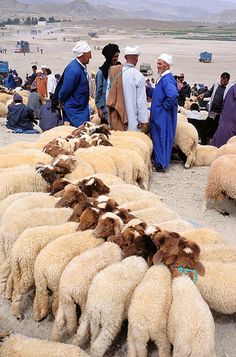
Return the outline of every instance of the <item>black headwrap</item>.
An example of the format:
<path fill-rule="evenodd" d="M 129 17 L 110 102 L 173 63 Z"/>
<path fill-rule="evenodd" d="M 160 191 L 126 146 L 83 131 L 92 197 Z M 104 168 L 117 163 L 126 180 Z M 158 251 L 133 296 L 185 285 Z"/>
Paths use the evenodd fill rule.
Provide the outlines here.
<path fill-rule="evenodd" d="M 117 53 L 121 53 L 120 52 L 118 45 L 109 43 L 109 44 L 104 47 L 102 51 L 103 56 L 107 59 L 101 67 L 99 67 L 102 72 L 105 79 L 109 78 L 108 77 L 108 72 L 111 65 L 111 61 L 113 56 Z"/>

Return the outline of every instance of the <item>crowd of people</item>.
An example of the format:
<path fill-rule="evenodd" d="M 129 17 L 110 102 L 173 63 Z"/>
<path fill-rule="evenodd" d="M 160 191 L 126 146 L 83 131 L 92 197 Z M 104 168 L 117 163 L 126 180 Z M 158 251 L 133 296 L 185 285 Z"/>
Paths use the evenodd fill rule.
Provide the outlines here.
<path fill-rule="evenodd" d="M 153 164 L 157 171 L 165 171 L 169 165 L 176 130 L 178 106 L 184 106 L 186 99 L 193 95 L 197 96 L 198 102 L 193 103 L 188 113 L 188 121 L 195 126 L 199 134 L 200 142 L 205 145 L 210 143 L 218 147 L 225 143 L 229 137 L 236 135 L 236 86 L 229 83 L 230 75 L 226 72 L 222 73 L 220 80 L 209 89 L 195 84 L 192 88 L 185 80 L 184 74 L 173 75 L 172 70 L 173 59 L 171 55 L 163 53 L 157 58 L 157 68 L 158 76 L 157 81 L 153 78 L 146 80 L 136 67 L 140 54 L 139 47 L 127 46 L 124 50 L 124 59 L 120 62 L 120 50 L 117 44 L 107 44 L 102 51 L 105 61 L 96 72 L 88 73 L 87 66 L 92 57 L 91 49 L 86 41 L 78 41 L 72 50 L 75 57 L 66 67 L 61 75 L 54 75 L 48 66 L 42 65 L 39 70 L 36 65 L 32 65 L 32 75 L 27 75 L 23 84 L 16 70 L 10 70 L 4 84 L 9 90 L 21 87 L 30 91 L 27 107 L 23 104 L 17 93 L 12 104 L 9 108 L 7 124 L 10 129 L 34 130 L 34 121 L 40 119 L 42 129 L 46 130 L 53 126 L 59 125 L 64 122 L 77 127 L 90 119 L 91 111 L 89 104 L 89 97 L 94 98 L 101 123 L 106 123 L 114 130 L 127 130 L 149 132 L 153 142 Z M 201 106 L 208 103 L 208 117 L 205 121 L 201 114 Z M 147 105 L 148 100 L 152 102 L 149 109 Z M 24 124 L 28 114 L 28 125 Z M 204 98 L 210 98 L 207 103 Z"/>

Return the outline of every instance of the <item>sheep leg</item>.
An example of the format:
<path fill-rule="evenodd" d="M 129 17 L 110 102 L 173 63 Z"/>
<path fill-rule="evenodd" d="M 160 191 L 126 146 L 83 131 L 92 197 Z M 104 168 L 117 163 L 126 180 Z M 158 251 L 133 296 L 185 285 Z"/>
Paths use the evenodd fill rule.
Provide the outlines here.
<path fill-rule="evenodd" d="M 21 307 L 22 295 L 17 288 L 13 290 L 12 298 L 11 313 L 15 316 L 16 316 L 17 319 L 21 319 L 22 318 Z"/>
<path fill-rule="evenodd" d="M 41 276 L 41 278 L 36 285 L 36 292 L 33 305 L 34 316 L 36 321 L 39 321 L 43 319 L 48 313 L 48 309 L 49 301 L 47 287 L 47 282 L 44 276 Z"/>
<path fill-rule="evenodd" d="M 102 327 L 101 331 L 96 339 L 91 345 L 90 355 L 93 357 L 102 357 L 105 353 L 119 332 L 121 327 L 121 322 L 116 325 L 106 327 Z"/>
<path fill-rule="evenodd" d="M 12 298 L 13 288 L 14 283 L 13 280 L 13 274 L 11 273 L 8 278 L 7 280 L 5 292 L 5 298 L 10 300 Z"/>
<path fill-rule="evenodd" d="M 2 264 L 0 268 L 0 293 L 3 293 L 5 291 L 7 279 L 11 272 L 10 263 L 10 259 L 6 259 Z"/>
<path fill-rule="evenodd" d="M 65 321 L 64 309 L 63 308 L 61 305 L 59 305 L 56 316 L 53 326 L 51 334 L 50 340 L 58 342 L 59 340 L 60 342 L 60 333 L 64 325 Z"/>
<path fill-rule="evenodd" d="M 159 357 L 170 357 L 171 354 L 170 353 L 171 346 L 167 336 L 166 334 L 166 330 L 160 330 L 158 331 L 159 335 L 160 336 L 156 336 L 153 340 L 155 343 L 158 349 Z"/>
<path fill-rule="evenodd" d="M 195 155 L 191 152 L 187 152 L 189 153 L 185 156 L 187 156 L 187 158 L 186 162 L 184 166 L 186 167 L 184 168 L 190 168 L 192 165 L 192 163 L 194 160 Z M 185 154 L 187 153 L 183 153 Z"/>
<path fill-rule="evenodd" d="M 86 343 L 89 337 L 90 327 L 90 326 L 87 314 L 85 312 L 81 317 L 79 322 L 79 326 L 77 332 L 77 333 L 73 341 L 73 343 L 81 347 Z"/>
<path fill-rule="evenodd" d="M 128 357 L 147 357 L 147 344 L 149 339 L 149 335 L 143 331 L 138 332 L 138 335 L 137 333 L 135 337 L 131 330 L 131 329 L 129 326 L 128 335 Z"/>
<path fill-rule="evenodd" d="M 63 305 L 65 320 L 66 320 L 67 330 L 69 334 L 70 335 L 74 334 L 76 330 L 77 324 L 76 303 L 75 305 L 75 303 L 71 296 L 69 296 L 66 300 Z"/>
<path fill-rule="evenodd" d="M 52 312 L 54 319 L 55 317 L 57 312 L 59 301 L 59 291 L 57 290 L 53 292 L 52 308 Z"/>

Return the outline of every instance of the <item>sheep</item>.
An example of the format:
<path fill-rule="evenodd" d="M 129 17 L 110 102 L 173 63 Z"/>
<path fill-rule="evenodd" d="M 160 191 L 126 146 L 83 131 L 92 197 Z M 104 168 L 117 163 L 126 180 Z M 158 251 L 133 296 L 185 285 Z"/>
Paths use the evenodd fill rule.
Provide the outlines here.
<path fill-rule="evenodd" d="M 198 144 L 196 148 L 195 157 L 192 162 L 193 166 L 210 166 L 217 156 L 218 154 L 218 148 L 215 147 L 210 145 L 202 145 Z"/>
<path fill-rule="evenodd" d="M 128 185 L 114 185 L 110 186 L 110 191 L 109 196 L 115 199 L 118 203 L 119 204 L 121 204 L 132 201 L 145 200 L 151 200 L 156 199 L 157 204 L 160 200 L 160 198 L 156 195 L 155 194 L 148 191 L 142 190 L 134 185 L 130 185 L 126 184 Z"/>
<path fill-rule="evenodd" d="M 173 231 L 178 233 L 193 229 L 194 228 L 193 224 L 192 224 L 187 221 L 180 219 L 173 219 L 175 220 L 165 221 L 158 224 L 159 228 L 162 229 L 170 231 Z"/>
<path fill-rule="evenodd" d="M 100 125 L 101 124 L 101 120 L 97 113 L 95 114 L 90 116 L 90 121 L 96 125 Z"/>
<path fill-rule="evenodd" d="M 27 292 L 34 284 L 34 265 L 36 258 L 39 253 L 46 245 L 60 236 L 75 232 L 77 228 L 78 224 L 73 222 L 68 222 L 63 224 L 48 226 L 49 225 L 28 228 L 22 232 L 17 240 L 14 244 L 10 256 L 10 270 L 11 272 L 8 278 L 5 293 L 5 297 L 9 299 L 12 298 L 12 302 L 11 311 L 17 318 L 21 318 L 21 302 L 23 294 Z"/>
<path fill-rule="evenodd" d="M 96 173 L 95 169 L 90 163 L 85 160 L 83 160 L 78 157 L 76 159 L 76 166 L 74 170 L 70 173 L 65 175 L 65 179 L 66 178 L 69 180 L 74 181 L 79 180 L 85 177 L 92 175 Z"/>
<path fill-rule="evenodd" d="M 139 199 L 136 201 L 131 201 L 125 202 L 120 204 L 119 207 L 122 208 L 128 209 L 132 211 L 137 211 L 142 210 L 146 208 L 151 208 L 157 204 L 158 205 L 160 201 L 159 202 L 159 198 L 157 198 L 154 196 L 153 198 L 145 199 Z"/>
<path fill-rule="evenodd" d="M 4 154 L 0 155 L 0 168 L 5 168 L 18 166 L 23 165 L 27 165 L 27 164 L 32 166 L 39 162 L 46 164 L 51 162 L 51 158 L 50 156 L 35 149 L 27 149 L 29 150 L 24 150 L 12 153 Z"/>
<path fill-rule="evenodd" d="M 47 356 L 54 357 L 88 357 L 87 353 L 86 353 L 76 346 L 60 343 L 51 342 L 46 340 L 42 340 L 28 337 L 20 335 L 12 335 L 6 339 L 1 347 L 1 356 L 4 357 L 33 357 L 31 356 L 38 357 L 43 357 Z"/>
<path fill-rule="evenodd" d="M 182 232 L 179 233 L 187 239 L 188 239 L 197 243 L 201 246 L 207 244 L 219 244 L 224 243 L 224 238 L 216 231 L 212 229 L 202 227 L 204 228 L 200 228 L 189 230 L 185 230 Z"/>
<path fill-rule="evenodd" d="M 46 193 L 44 193 L 40 192 L 33 195 L 29 195 L 25 197 L 20 198 L 14 201 L 5 211 L 2 217 L 2 224 L 9 222 L 14 215 L 16 216 L 29 209 L 36 208 L 54 208 L 58 200 L 58 198 L 51 196 L 50 196 Z"/>
<path fill-rule="evenodd" d="M 179 217 L 180 216 L 170 209 L 164 206 L 165 205 L 161 203 L 157 203 L 151 207 L 131 212 L 136 216 L 136 217 L 144 221 L 149 225 L 158 224 L 162 222 L 167 221 L 173 220 L 179 218 Z"/>
<path fill-rule="evenodd" d="M 180 121 L 189 122 L 187 120 L 187 116 L 184 114 L 180 112 L 178 113 L 177 114 L 177 120 Z"/>
<path fill-rule="evenodd" d="M 224 197 L 227 196 L 233 199 L 236 199 L 236 173 L 235 169 L 236 165 L 236 155 L 224 155 L 217 158 L 212 164 L 209 170 L 206 189 L 205 188 L 205 193 L 202 208 L 203 206 L 203 210 L 206 210 L 208 201 L 210 198 L 216 202 L 223 200 Z"/>
<path fill-rule="evenodd" d="M 180 121 L 178 121 L 177 124 L 174 142 L 174 148 L 180 149 L 187 157 L 187 160 L 185 164 L 185 168 L 188 168 L 192 166 L 193 162 L 195 159 L 196 152 L 196 148 L 198 144 L 198 133 L 195 127 L 191 124 L 186 122 Z"/>
<path fill-rule="evenodd" d="M 43 248 L 35 260 L 34 271 L 34 277 L 36 290 L 33 307 L 35 320 L 40 321 L 48 314 L 48 289 L 50 289 L 53 293 L 52 312 L 55 317 L 58 305 L 58 293 L 60 277 L 63 271 L 67 265 L 76 255 L 80 255 L 83 251 L 96 246 L 102 244 L 103 239 L 94 238 L 92 230 L 88 230 L 85 232 L 78 232 L 63 236 L 60 237 L 53 241 Z M 50 265 L 47 263 L 50 262 Z"/>
<path fill-rule="evenodd" d="M 147 344 L 149 340 L 154 341 L 158 349 L 159 355 L 161 357 L 170 357 L 170 343 L 167 336 L 167 327 L 168 315 L 171 303 L 172 296 L 171 287 L 171 275 L 169 269 L 161 264 L 150 267 L 139 284 L 135 289 L 132 297 L 128 311 L 128 356 L 133 357 L 140 356 L 147 356 Z"/>
<path fill-rule="evenodd" d="M 11 94 L 5 93 L 0 93 L 0 102 L 4 104 L 6 104 L 7 101 L 11 99 L 12 101 L 13 97 Z"/>
<path fill-rule="evenodd" d="M 98 151 L 96 147 L 89 147 L 91 148 L 83 149 L 79 149 L 74 153 L 76 157 L 85 161 L 86 161 L 91 164 L 95 171 L 96 172 L 111 173 L 109 174 L 117 175 L 117 170 L 115 165 L 114 162 L 111 157 L 107 157 L 104 161 L 104 156 L 99 152 Z"/>
<path fill-rule="evenodd" d="M 174 278 L 172 284 L 172 301 L 169 313 L 168 326 L 167 332 L 168 332 L 169 339 L 173 346 L 173 357 L 216 357 L 215 350 L 215 327 L 213 317 L 207 304 L 203 299 L 198 289 L 190 278 L 189 276 L 180 276 Z"/>
<path fill-rule="evenodd" d="M 6 145 L 2 147 L 0 147 L 0 155 L 5 154 L 7 154 L 11 152 L 16 152 L 28 149 L 36 149 L 40 150 L 43 148 L 44 144 L 44 143 L 33 142 L 23 141 L 18 141 L 20 142 L 15 142 L 11 144 Z"/>
<path fill-rule="evenodd" d="M 231 154 L 232 154 L 236 155 L 236 143 L 232 142 L 221 146 L 218 150 L 217 153 L 217 157 L 224 155 Z"/>
<path fill-rule="evenodd" d="M 2 265 L 0 266 L 1 288 L 1 292 L 5 287 L 5 281 L 9 274 L 10 263 L 9 258 L 12 247 L 14 243 L 22 232 L 27 228 L 34 227 L 42 225 L 52 225 L 65 223 L 68 220 L 72 213 L 72 210 L 69 208 L 63 208 L 59 209 L 55 208 L 35 208 L 24 211 L 17 216 L 13 216 L 10 221 L 2 225 L 0 229 L 0 262 Z"/>
<path fill-rule="evenodd" d="M 122 137 L 124 138 L 120 138 L 120 142 L 121 141 L 126 137 L 135 137 L 143 141 L 147 144 L 150 156 L 151 156 L 153 148 L 152 140 L 151 140 L 149 136 L 139 131 L 111 131 L 112 136 L 114 137 L 115 136 Z"/>
<path fill-rule="evenodd" d="M 213 244 L 207 244 L 209 245 L 204 245 L 201 249 L 201 259 L 205 261 L 214 261 L 224 263 L 235 262 L 236 264 L 236 245 Z"/>
<path fill-rule="evenodd" d="M 8 196 L 4 199 L 0 201 L 0 223 L 1 221 L 3 216 L 7 208 L 15 201 L 24 197 L 28 197 L 33 195 L 37 195 L 39 193 L 37 192 L 18 192 L 20 193 L 15 193 Z"/>
<path fill-rule="evenodd" d="M 235 262 L 222 263 L 220 260 L 220 262 L 202 261 L 205 267 L 206 272 L 204 277 L 200 277 L 196 285 L 200 292 L 203 298 L 209 306 L 212 309 L 220 313 L 227 314 L 232 314 L 236 312 L 236 293 L 235 295 L 236 287 L 236 266 Z"/>
<path fill-rule="evenodd" d="M 46 131 L 41 134 L 40 135 L 37 141 L 38 142 L 42 142 L 47 143 L 58 137 L 62 137 L 65 138 L 66 136 L 71 134 L 76 128 L 72 126 L 62 125 L 63 126 L 58 126 Z"/>
<path fill-rule="evenodd" d="M 196 283 L 199 275 L 204 277 L 205 271 L 203 264 L 199 261 L 201 252 L 200 248 L 195 242 L 189 241 L 175 233 L 171 232 L 159 232 L 152 238 L 157 248 L 157 252 L 153 257 L 154 264 L 165 263 L 169 268 L 173 277 L 172 286 L 172 300 L 169 314 L 167 331 L 169 339 L 173 346 L 173 357 L 193 357 L 197 356 L 206 357 L 216 357 L 215 351 L 214 340 L 215 329 L 213 317 L 207 304 L 202 297 L 194 283 Z"/>
<path fill-rule="evenodd" d="M 0 102 L 0 118 L 6 118 L 7 116 L 7 111 L 8 113 L 7 108 L 5 104 Z"/>
<path fill-rule="evenodd" d="M 0 172 L 0 201 L 5 198 L 11 194 L 19 192 L 49 192 L 49 186 L 41 176 L 40 174 L 36 172 L 34 168 L 30 167 L 22 169 L 19 174 L 19 168 L 17 167 L 5 172 Z"/>
<path fill-rule="evenodd" d="M 84 311 L 85 305 L 86 303 L 88 290 L 93 278 L 96 274 L 107 266 L 111 264 L 122 260 L 122 253 L 120 248 L 114 243 L 106 242 L 99 246 L 88 250 L 76 257 L 72 259 L 63 272 L 61 276 L 59 290 L 59 305 L 52 331 L 51 339 L 57 342 L 60 338 L 60 333 L 64 324 L 66 323 L 66 331 L 71 335 L 74 333 L 77 325 L 76 308 L 76 304 L 79 305 L 81 312 Z"/>
<path fill-rule="evenodd" d="M 227 144 L 232 143 L 236 143 L 236 136 L 232 136 L 227 142 Z"/>
<path fill-rule="evenodd" d="M 80 346 L 85 342 L 89 329 L 91 333 L 91 344 L 90 355 L 93 357 L 102 357 L 120 330 L 123 320 L 127 318 L 128 308 L 133 291 L 142 278 L 147 269 L 147 265 L 144 259 L 140 257 L 133 256 L 124 259 L 123 261 L 112 264 L 100 272 L 95 276 L 89 289 L 87 301 L 85 309 L 81 316 L 77 333 L 73 342 Z"/>

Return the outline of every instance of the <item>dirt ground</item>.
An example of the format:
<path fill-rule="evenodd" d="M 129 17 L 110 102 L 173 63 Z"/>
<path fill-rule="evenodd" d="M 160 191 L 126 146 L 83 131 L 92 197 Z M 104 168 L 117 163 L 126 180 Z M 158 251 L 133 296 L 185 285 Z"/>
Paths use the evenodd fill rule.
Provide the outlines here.
<path fill-rule="evenodd" d="M 173 54 L 175 59 L 174 73 L 184 72 L 189 83 L 204 82 L 209 85 L 217 79 L 220 73 L 226 70 L 232 73 L 232 78 L 236 79 L 235 65 L 236 47 L 229 42 L 220 42 L 177 40 L 167 37 L 142 37 L 141 33 L 135 38 L 131 37 L 131 32 L 127 29 L 119 32 L 106 32 L 97 39 L 91 40 L 90 44 L 103 45 L 109 42 L 117 42 L 122 50 L 127 45 L 140 45 L 142 53 L 140 62 L 150 62 L 154 69 L 158 53 L 165 52 Z M 199 227 L 210 227 L 215 229 L 223 235 L 227 243 L 235 243 L 236 223 L 236 206 L 235 201 L 226 201 L 222 204 L 220 213 L 211 207 L 204 213 L 201 207 L 203 194 L 207 178 L 208 168 L 193 168 L 186 170 L 180 162 L 172 162 L 167 173 L 152 173 L 150 185 L 150 190 L 162 197 L 164 203 L 176 211 L 184 219 Z M 79 28 L 69 28 L 62 33 L 53 28 L 51 33 L 48 28 L 33 40 L 31 35 L 20 27 L 17 35 L 15 30 L 4 36 L 2 47 L 7 47 L 8 51 L 3 60 L 10 60 L 10 66 L 17 69 L 22 78 L 27 72 L 30 73 L 31 65 L 35 63 L 39 65 L 46 64 L 51 67 L 54 73 L 61 73 L 64 67 L 73 57 L 71 51 L 74 42 L 67 42 L 78 36 L 86 36 L 88 29 L 77 27 Z M 10 303 L 1 298 L 0 303 L 0 330 L 10 330 L 30 336 L 42 338 L 48 338 L 52 327 L 52 319 L 50 315 L 40 323 L 34 321 L 32 314 L 32 304 L 33 290 L 24 298 L 24 310 L 25 318 L 21 321 L 16 320 L 10 313 Z M 216 348 L 218 357 L 236 357 L 236 315 L 227 316 L 218 314 L 214 314 L 216 326 Z M 38 135 L 11 134 L 5 127 L 4 120 L 0 120 L 0 146 L 20 140 L 35 141 Z M 110 357 L 126 357 L 126 326 L 123 327 L 122 333 L 106 355 Z M 32 53 L 26 55 L 13 53 L 14 44 L 17 39 L 29 40 L 31 45 Z M 214 56 L 213 64 L 202 64 L 197 61 L 198 53 L 204 50 L 212 51 Z M 89 70 L 96 70 L 103 60 L 100 50 L 93 50 L 93 58 L 89 66 Z M 157 357 L 158 355 L 153 346 L 150 346 L 149 356 Z M 36 47 L 44 49 L 42 56 L 37 53 Z M 68 41 L 62 41 L 64 36 Z M 123 50 L 120 57 L 123 58 Z"/>

